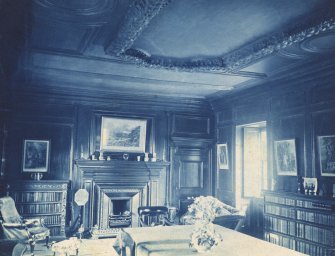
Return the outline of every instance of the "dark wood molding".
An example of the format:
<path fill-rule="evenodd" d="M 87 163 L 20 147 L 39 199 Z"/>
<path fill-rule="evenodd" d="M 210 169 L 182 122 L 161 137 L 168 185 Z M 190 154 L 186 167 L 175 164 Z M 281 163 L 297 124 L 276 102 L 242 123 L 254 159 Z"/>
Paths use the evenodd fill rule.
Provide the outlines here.
<path fill-rule="evenodd" d="M 19 105 L 30 104 L 33 102 L 38 102 L 41 104 L 49 104 L 51 103 L 65 105 L 72 105 L 93 106 L 97 108 L 102 108 L 115 110 L 126 109 L 131 109 L 134 111 L 146 111 L 150 113 L 164 112 L 169 111 L 197 113 L 206 113 L 211 112 L 211 107 L 208 101 L 204 99 L 177 97 L 172 97 L 153 95 L 138 95 L 135 97 L 130 92 L 129 94 L 113 93 L 105 91 L 100 93 L 96 91 L 78 90 L 69 88 L 57 89 L 55 88 L 50 91 L 46 88 L 41 86 L 42 87 L 31 87 L 27 90 L 23 88 L 19 91 L 12 89 L 12 93 L 10 102 L 20 102 Z"/>

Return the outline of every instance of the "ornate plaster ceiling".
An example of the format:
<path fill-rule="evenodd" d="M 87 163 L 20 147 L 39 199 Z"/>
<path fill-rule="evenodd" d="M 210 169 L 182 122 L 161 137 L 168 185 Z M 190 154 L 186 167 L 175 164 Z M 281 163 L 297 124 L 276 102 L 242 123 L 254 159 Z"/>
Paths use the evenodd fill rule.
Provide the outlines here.
<path fill-rule="evenodd" d="M 282 72 L 287 72 L 295 67 L 303 67 L 306 62 L 311 63 L 326 60 L 335 53 L 335 2 L 331 0 L 233 0 L 73 0 L 40 0 L 26 1 L 12 0 L 11 5 L 17 6 L 4 11 L 8 16 L 24 2 L 25 20 L 19 19 L 15 24 L 11 24 L 11 29 L 25 27 L 25 42 L 21 45 L 23 52 L 17 74 L 24 77 L 26 83 L 43 88 L 53 88 L 62 90 L 67 87 L 75 89 L 108 91 L 118 93 L 156 95 L 162 94 L 166 95 L 199 98 L 213 97 L 229 91 L 266 82 L 270 78 Z"/>

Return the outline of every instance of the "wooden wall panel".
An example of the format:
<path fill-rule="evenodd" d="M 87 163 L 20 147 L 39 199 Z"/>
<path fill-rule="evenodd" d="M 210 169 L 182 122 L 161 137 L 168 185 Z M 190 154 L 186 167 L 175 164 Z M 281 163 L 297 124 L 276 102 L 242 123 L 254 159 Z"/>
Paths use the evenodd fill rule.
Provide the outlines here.
<path fill-rule="evenodd" d="M 313 176 L 318 178 L 321 182 L 320 183 L 324 185 L 323 189 L 330 195 L 332 194 L 332 186 L 335 181 L 335 177 L 321 176 L 319 152 L 318 143 L 318 136 L 324 136 L 335 135 L 335 107 L 334 109 L 330 109 L 322 111 L 314 112 L 312 114 L 312 127 L 313 135 L 311 139 L 312 145 L 313 156 L 312 160 L 312 164 Z"/>
<path fill-rule="evenodd" d="M 317 135 L 331 135 L 335 134 L 335 93 L 335 87 L 333 82 L 312 80 L 308 83 L 290 85 L 289 81 L 283 86 L 279 82 L 274 84 L 270 87 L 263 86 L 263 90 L 256 88 L 251 88 L 242 92 L 237 92 L 217 100 L 213 103 L 214 111 L 216 118 L 217 144 L 225 141 L 229 141 L 234 144 L 236 139 L 235 132 L 236 126 L 260 121 L 267 121 L 268 153 L 269 189 L 270 187 L 272 176 L 277 180 L 277 189 L 283 189 L 289 191 L 297 191 L 297 181 L 296 177 L 283 176 L 277 176 L 274 164 L 274 159 L 273 144 L 274 140 L 296 138 L 298 170 L 299 175 L 306 177 L 318 177 L 321 187 L 324 183 L 328 191 L 328 195 L 331 195 L 331 186 L 335 181 L 335 177 L 321 177 L 318 163 L 316 141 Z M 217 192 L 218 196 L 223 198 L 227 192 L 228 182 L 234 184 L 234 180 L 229 177 L 219 177 L 217 184 L 218 187 Z M 223 128 L 225 124 L 231 124 L 231 129 Z M 229 113 L 233 113 L 233 121 L 230 120 Z M 229 157 L 234 161 L 234 155 Z M 230 150 L 233 155 L 235 151 Z M 236 171 L 233 167 L 232 172 Z"/>
<path fill-rule="evenodd" d="M 72 162 L 72 140 L 73 126 L 72 124 L 52 123 L 30 122 L 20 122 L 18 121 L 11 124 L 9 131 L 8 152 L 8 157 L 6 177 L 12 179 L 30 179 L 29 173 L 22 173 L 23 142 L 26 139 L 50 140 L 50 161 L 48 173 L 43 174 L 43 179 L 62 179 L 67 180 L 71 178 Z"/>
<path fill-rule="evenodd" d="M 174 115 L 173 117 L 172 130 L 172 136 L 194 137 L 206 137 L 204 138 L 210 137 L 211 133 L 211 120 L 209 116 L 199 116 L 179 115 Z"/>
<path fill-rule="evenodd" d="M 273 120 L 272 130 L 272 134 L 273 142 L 270 146 L 271 150 L 272 149 L 269 153 L 274 155 L 273 145 L 274 141 L 278 140 L 295 139 L 297 161 L 298 175 L 305 177 L 307 176 L 307 171 L 305 167 L 305 134 L 304 115 L 294 115 L 292 116 L 284 116 L 277 119 Z M 297 189 L 297 177 L 276 175 L 277 172 L 275 162 L 273 162 L 274 177 L 276 177 L 277 181 L 277 188 L 282 190 L 295 192 Z"/>
<path fill-rule="evenodd" d="M 217 143 L 219 144 L 223 143 L 227 143 L 228 147 L 228 154 L 229 170 L 219 170 L 217 164 L 217 153 L 215 150 L 215 159 L 214 157 L 216 174 L 215 190 L 215 194 L 217 198 L 226 203 L 231 205 L 235 205 L 235 195 L 234 190 L 235 186 L 234 163 L 234 154 L 232 153 L 235 149 L 233 131 L 233 126 L 228 124 L 226 125 L 222 125 L 217 128 Z"/>

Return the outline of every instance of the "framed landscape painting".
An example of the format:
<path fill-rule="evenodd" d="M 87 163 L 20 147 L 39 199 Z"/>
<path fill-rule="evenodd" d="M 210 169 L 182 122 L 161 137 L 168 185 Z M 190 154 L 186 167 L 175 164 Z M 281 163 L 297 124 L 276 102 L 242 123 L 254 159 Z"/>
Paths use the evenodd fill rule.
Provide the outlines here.
<path fill-rule="evenodd" d="M 319 162 L 321 174 L 323 176 L 335 176 L 335 135 L 330 135 L 332 136 L 318 136 L 318 144 Z"/>
<path fill-rule="evenodd" d="M 100 151 L 126 152 L 134 152 L 141 153 L 145 152 L 147 120 L 137 119 L 132 119 L 117 117 L 102 117 L 101 130 L 101 136 Z"/>
<path fill-rule="evenodd" d="M 288 140 L 279 140 L 274 142 L 275 161 L 276 165 L 277 173 L 279 175 L 297 176 L 297 169 L 296 148 L 295 141 L 294 139 L 290 139 Z"/>
<path fill-rule="evenodd" d="M 46 172 L 48 171 L 49 159 L 49 144 L 50 144 L 49 140 L 35 140 L 26 139 L 24 142 L 23 149 L 24 147 L 23 154 L 23 172 Z"/>

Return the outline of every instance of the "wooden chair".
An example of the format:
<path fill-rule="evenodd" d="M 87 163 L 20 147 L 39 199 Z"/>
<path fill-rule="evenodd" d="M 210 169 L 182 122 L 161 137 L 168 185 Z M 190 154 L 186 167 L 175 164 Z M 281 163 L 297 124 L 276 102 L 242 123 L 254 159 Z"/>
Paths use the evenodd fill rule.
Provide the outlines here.
<path fill-rule="evenodd" d="M 138 213 L 140 221 L 140 226 L 145 227 L 150 226 L 154 226 L 163 225 L 161 226 L 169 225 L 173 225 L 173 223 L 168 220 L 168 208 L 164 206 L 143 206 L 138 208 Z"/>
<path fill-rule="evenodd" d="M 0 208 L 1 218 L 0 222 L 2 229 L 4 238 L 6 239 L 18 241 L 28 243 L 30 244 L 31 255 L 34 255 L 34 248 L 36 241 L 41 240 L 46 240 L 46 245 L 48 246 L 50 231 L 48 228 L 43 225 L 43 221 L 39 219 L 25 219 L 20 216 L 15 206 L 14 200 L 8 196 L 0 198 Z"/>

